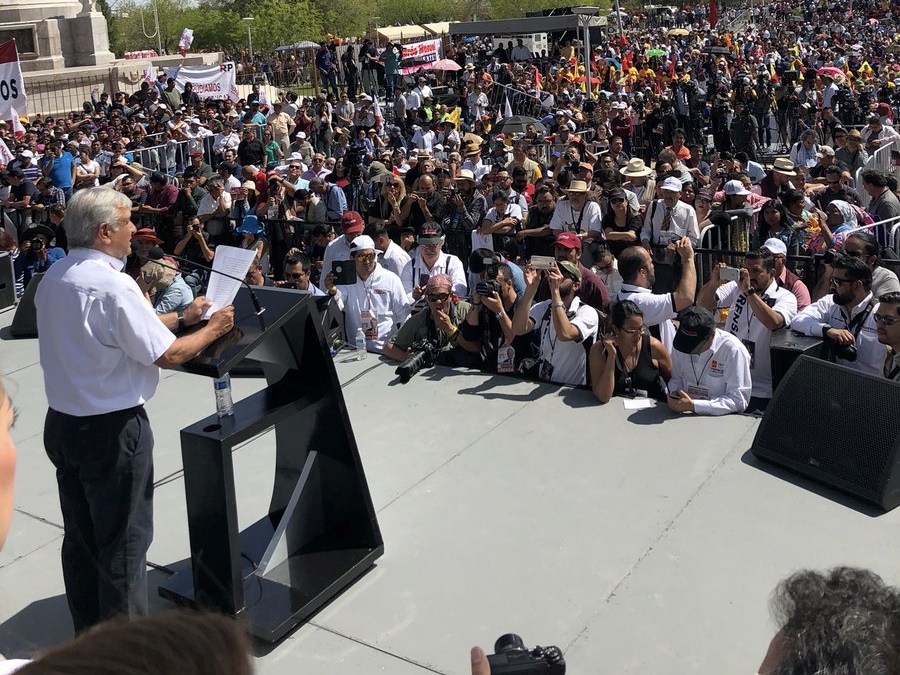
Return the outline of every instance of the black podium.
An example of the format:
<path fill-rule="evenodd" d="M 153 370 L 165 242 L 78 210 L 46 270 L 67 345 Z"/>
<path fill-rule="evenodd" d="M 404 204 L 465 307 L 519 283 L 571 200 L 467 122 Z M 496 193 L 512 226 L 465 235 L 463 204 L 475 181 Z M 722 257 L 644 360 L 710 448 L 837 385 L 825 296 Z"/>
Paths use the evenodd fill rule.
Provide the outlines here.
<path fill-rule="evenodd" d="M 180 431 L 191 551 L 190 567 L 179 570 L 158 589 L 161 596 L 175 602 L 240 616 L 252 634 L 271 643 L 278 640 L 362 576 L 383 553 L 383 542 L 342 394 L 313 298 L 288 290 L 272 288 L 254 289 L 265 312 L 256 316 L 246 287 L 241 289 L 235 301 L 235 329 L 183 367 L 190 372 L 218 378 L 246 360 L 262 365 L 268 388 L 235 403 L 233 417 L 210 416 Z M 276 473 L 268 516 L 239 533 L 232 448 L 274 427 L 276 440 Z"/>

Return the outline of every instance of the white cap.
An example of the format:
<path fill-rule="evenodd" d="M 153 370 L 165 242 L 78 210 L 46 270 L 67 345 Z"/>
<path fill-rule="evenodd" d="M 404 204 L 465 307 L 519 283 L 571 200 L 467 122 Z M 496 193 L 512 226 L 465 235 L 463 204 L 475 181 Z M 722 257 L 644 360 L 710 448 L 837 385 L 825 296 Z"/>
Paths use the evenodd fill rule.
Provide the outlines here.
<path fill-rule="evenodd" d="M 672 191 L 677 192 L 681 192 L 683 188 L 682 181 L 676 178 L 672 177 L 668 177 L 661 183 L 660 189 Z"/>
<path fill-rule="evenodd" d="M 750 193 L 744 186 L 740 180 L 730 180 L 725 183 L 724 188 L 725 195 L 734 195 L 738 196 L 745 195 L 749 195 Z"/>
<path fill-rule="evenodd" d="M 372 238 L 366 235 L 359 235 L 353 239 L 350 245 L 350 254 L 352 255 L 364 250 L 375 250 L 375 244 Z"/>
<path fill-rule="evenodd" d="M 772 237 L 765 241 L 761 248 L 766 249 L 774 255 L 787 255 L 787 248 L 784 242 L 778 238 Z"/>
<path fill-rule="evenodd" d="M 304 139 L 307 137 L 305 132 L 301 131 L 297 133 L 298 138 Z"/>
<path fill-rule="evenodd" d="M 191 118 L 189 123 L 191 124 L 195 124 L 200 125 L 201 123 L 200 119 L 196 117 L 192 118 Z"/>

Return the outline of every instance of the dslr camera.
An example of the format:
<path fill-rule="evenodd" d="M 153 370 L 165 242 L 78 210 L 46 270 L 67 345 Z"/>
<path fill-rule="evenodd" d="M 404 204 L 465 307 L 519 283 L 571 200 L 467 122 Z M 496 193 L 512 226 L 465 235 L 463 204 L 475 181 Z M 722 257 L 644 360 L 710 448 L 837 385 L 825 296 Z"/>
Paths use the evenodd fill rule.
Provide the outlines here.
<path fill-rule="evenodd" d="M 490 296 L 495 292 L 500 294 L 501 290 L 500 283 L 494 279 L 489 279 L 485 281 L 480 281 L 476 283 L 475 292 L 480 296 Z"/>
<path fill-rule="evenodd" d="M 407 383 L 416 374 L 423 368 L 431 367 L 435 365 L 435 361 L 439 348 L 431 341 L 426 339 L 416 342 L 411 346 L 412 354 L 402 363 L 396 368 L 395 373 L 403 384 Z"/>
<path fill-rule="evenodd" d="M 29 242 L 31 252 L 32 251 L 37 252 L 43 249 L 44 245 L 44 240 L 40 237 L 33 237 Z"/>
<path fill-rule="evenodd" d="M 492 675 L 565 675 L 565 661 L 560 649 L 555 646 L 526 648 L 521 637 L 511 633 L 500 636 L 495 643 L 494 649 L 495 654 L 487 656 Z"/>

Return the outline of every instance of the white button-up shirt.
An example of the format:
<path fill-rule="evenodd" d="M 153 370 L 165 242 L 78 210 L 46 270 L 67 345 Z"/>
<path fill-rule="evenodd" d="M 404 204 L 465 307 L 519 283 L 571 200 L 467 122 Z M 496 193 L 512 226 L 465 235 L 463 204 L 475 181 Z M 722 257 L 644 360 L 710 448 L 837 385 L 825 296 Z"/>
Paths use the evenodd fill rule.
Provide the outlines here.
<path fill-rule="evenodd" d="M 123 262 L 93 249 L 76 248 L 46 271 L 35 298 L 41 362 L 49 406 L 56 411 L 75 416 L 99 415 L 142 405 L 154 395 L 159 379 L 159 369 L 155 364 L 175 340 L 174 334 L 165 327 L 143 295 L 134 279 L 121 272 Z"/>

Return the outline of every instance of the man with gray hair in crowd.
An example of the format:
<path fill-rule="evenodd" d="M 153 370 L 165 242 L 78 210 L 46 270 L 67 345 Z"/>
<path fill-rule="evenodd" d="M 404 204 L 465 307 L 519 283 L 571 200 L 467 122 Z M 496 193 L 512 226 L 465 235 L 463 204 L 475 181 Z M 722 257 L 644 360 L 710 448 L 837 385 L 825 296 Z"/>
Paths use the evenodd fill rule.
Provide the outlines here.
<path fill-rule="evenodd" d="M 233 327 L 233 306 L 220 309 L 200 328 L 178 338 L 174 331 L 200 323 L 202 313 L 211 303 L 199 297 L 183 310 L 157 315 L 131 276 L 121 273 L 135 231 L 129 198 L 118 191 L 93 187 L 77 193 L 68 206 L 66 224 L 70 254 L 47 271 L 35 297 L 41 363 L 49 408 L 44 427 L 44 448 L 55 467 L 65 534 L 61 554 L 66 594 L 76 633 L 114 616 L 148 613 L 146 555 L 153 533 L 153 437 L 143 405 L 153 396 L 159 381 L 159 367 L 174 367 L 193 358 Z"/>

